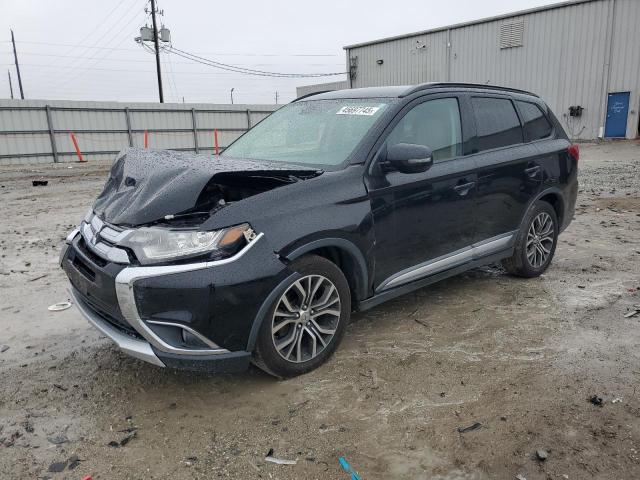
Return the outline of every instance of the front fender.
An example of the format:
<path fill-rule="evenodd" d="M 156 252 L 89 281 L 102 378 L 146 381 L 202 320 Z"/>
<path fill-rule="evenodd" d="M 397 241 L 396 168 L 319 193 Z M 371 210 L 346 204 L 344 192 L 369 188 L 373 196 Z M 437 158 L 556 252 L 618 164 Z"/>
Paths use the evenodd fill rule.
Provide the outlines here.
<path fill-rule="evenodd" d="M 357 299 L 363 299 L 367 297 L 370 284 L 370 267 L 362 250 L 353 242 L 344 238 L 336 237 L 329 237 L 307 241 L 309 242 L 297 242 L 295 246 L 288 248 L 279 255 L 290 262 L 308 253 L 323 248 L 336 248 L 350 260 L 349 265 L 353 267 L 354 272 L 344 272 L 347 277 L 353 281 Z"/>

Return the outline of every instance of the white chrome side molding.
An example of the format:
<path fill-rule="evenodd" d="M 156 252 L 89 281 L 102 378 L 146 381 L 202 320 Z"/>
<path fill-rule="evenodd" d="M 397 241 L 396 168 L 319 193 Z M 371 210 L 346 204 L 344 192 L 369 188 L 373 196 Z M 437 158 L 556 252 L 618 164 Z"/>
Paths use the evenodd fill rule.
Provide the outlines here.
<path fill-rule="evenodd" d="M 384 280 L 376 290 L 376 293 L 414 281 L 424 277 L 438 273 L 463 264 L 469 261 L 478 259 L 507 248 L 513 243 L 517 231 L 512 231 L 483 241 L 453 252 L 406 269 L 399 272 Z"/>

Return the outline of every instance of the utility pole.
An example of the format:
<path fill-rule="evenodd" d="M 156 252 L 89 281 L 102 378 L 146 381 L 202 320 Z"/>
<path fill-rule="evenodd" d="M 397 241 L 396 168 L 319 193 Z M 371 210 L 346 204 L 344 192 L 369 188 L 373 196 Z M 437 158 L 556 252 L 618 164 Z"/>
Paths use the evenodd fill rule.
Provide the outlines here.
<path fill-rule="evenodd" d="M 18 80 L 21 99 L 24 99 L 23 86 L 22 87 L 21 77 L 18 60 L 15 42 L 13 30 L 11 30 L 11 33 L 13 48 L 15 62 L 15 66 L 17 71 Z"/>
<path fill-rule="evenodd" d="M 233 93 L 235 88 L 231 88 L 230 92 L 230 96 L 231 104 L 234 104 Z"/>
<path fill-rule="evenodd" d="M 14 97 L 12 83 L 10 71 L 9 69 L 7 70 L 9 83 L 10 89 L 11 100 L 12 99 L 14 99 Z"/>
<path fill-rule="evenodd" d="M 162 81 L 161 71 L 160 56 L 158 33 L 156 18 L 156 0 L 151 0 L 151 8 L 153 28 L 153 38 L 154 42 L 156 59 L 157 75 L 159 94 L 159 99 L 160 103 L 164 103 Z"/>

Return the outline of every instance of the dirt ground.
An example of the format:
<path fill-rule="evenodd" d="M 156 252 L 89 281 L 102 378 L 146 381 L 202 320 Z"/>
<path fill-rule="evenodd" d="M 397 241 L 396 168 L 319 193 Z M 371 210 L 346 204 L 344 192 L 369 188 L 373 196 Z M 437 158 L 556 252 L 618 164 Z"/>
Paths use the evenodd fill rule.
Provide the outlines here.
<path fill-rule="evenodd" d="M 123 355 L 72 309 L 50 313 L 48 305 L 68 299 L 66 278 L 56 264 L 61 244 L 103 185 L 107 164 L 6 167 L 0 170 L 0 375 L 0 479 L 54 478 L 133 479 L 349 479 L 337 461 L 343 455 L 363 479 L 479 480 L 484 479 L 640 479 L 640 315 L 625 317 L 640 300 L 640 142 L 582 145 L 579 205 L 573 223 L 561 237 L 553 265 L 541 279 L 523 280 L 509 277 L 498 266 L 480 269 L 418 291 L 354 317 L 341 348 L 324 367 L 294 380 L 278 381 L 256 370 L 234 376 L 210 376 L 157 368 Z M 276 465 L 263 461 L 270 448 L 276 457 L 298 460 L 296 465 Z M 31 179 L 49 179 L 47 187 L 31 187 Z M 457 430 L 479 422 L 481 427 L 462 433 Z M 545 462 L 536 458 L 537 449 L 549 453 Z M 601 407 L 589 402 L 593 395 L 603 398 Z"/>

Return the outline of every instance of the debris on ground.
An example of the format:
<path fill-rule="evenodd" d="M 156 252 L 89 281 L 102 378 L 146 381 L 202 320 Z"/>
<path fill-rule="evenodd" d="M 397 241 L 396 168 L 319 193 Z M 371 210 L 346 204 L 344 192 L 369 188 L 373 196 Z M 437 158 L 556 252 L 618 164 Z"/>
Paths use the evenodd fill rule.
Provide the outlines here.
<path fill-rule="evenodd" d="M 70 442 L 67 436 L 63 434 L 59 434 L 61 435 L 58 435 L 47 437 L 47 439 L 51 444 L 55 445 L 59 445 Z"/>
<path fill-rule="evenodd" d="M 4 353 L 6 351 L 10 348 L 8 345 L 0 345 L 0 353 Z"/>
<path fill-rule="evenodd" d="M 602 407 L 603 405 L 603 399 L 600 397 L 596 395 L 592 395 L 594 396 L 590 397 L 589 401 L 594 405 Z"/>
<path fill-rule="evenodd" d="M 64 471 L 68 463 L 69 462 L 65 460 L 65 461 L 58 462 L 54 462 L 49 466 L 48 471 L 52 473 L 59 473 Z"/>
<path fill-rule="evenodd" d="M 27 419 L 21 423 L 21 425 L 27 433 L 32 433 L 34 432 L 34 428 L 32 423 Z"/>
<path fill-rule="evenodd" d="M 46 186 L 48 185 L 48 181 L 46 180 L 33 180 L 32 182 L 32 186 L 36 187 L 39 186 Z"/>
<path fill-rule="evenodd" d="M 542 449 L 538 449 L 537 451 L 536 449 L 536 455 L 537 459 L 541 461 L 545 461 L 548 457 L 549 455 L 547 451 Z"/>
<path fill-rule="evenodd" d="M 618 397 L 616 398 L 614 398 L 611 403 L 616 404 L 616 403 L 620 403 L 622 402 L 622 398 Z"/>
<path fill-rule="evenodd" d="M 345 472 L 346 472 L 351 475 L 351 480 L 361 480 L 359 476 L 352 468 L 344 457 L 339 457 L 339 463 Z"/>
<path fill-rule="evenodd" d="M 521 474 L 519 474 L 515 476 L 516 480 L 527 480 L 525 476 Z"/>
<path fill-rule="evenodd" d="M 478 429 L 482 427 L 482 423 L 477 422 L 467 427 L 458 427 L 457 431 L 460 433 L 465 433 L 473 431 Z"/>
<path fill-rule="evenodd" d="M 48 309 L 50 311 L 60 311 L 65 310 L 71 307 L 71 303 L 67 301 L 65 302 L 60 302 L 49 306 Z"/>
<path fill-rule="evenodd" d="M 187 458 L 186 458 L 184 462 L 186 466 L 193 466 L 198 460 L 199 459 L 195 456 L 191 456 Z"/>
<path fill-rule="evenodd" d="M 136 437 L 137 433 L 137 429 L 133 428 L 129 429 L 125 429 L 129 431 L 128 432 L 126 436 L 124 437 L 119 441 L 110 441 L 107 445 L 114 448 L 117 448 L 126 446 L 132 439 Z"/>
<path fill-rule="evenodd" d="M 640 313 L 640 305 L 634 305 L 632 310 L 628 312 L 624 315 L 624 318 L 630 318 Z"/>
<path fill-rule="evenodd" d="M 44 274 L 37 277 L 27 280 L 27 282 L 33 282 L 39 280 L 48 276 L 48 274 Z"/>
<path fill-rule="evenodd" d="M 295 465 L 297 464 L 297 460 L 280 459 L 273 456 L 274 452 L 273 448 L 271 448 L 265 457 L 265 461 L 276 464 L 281 465 Z"/>
<path fill-rule="evenodd" d="M 73 470 L 78 467 L 81 461 L 77 455 L 73 455 L 73 456 L 69 458 L 68 463 L 68 470 Z"/>
<path fill-rule="evenodd" d="M 0 438 L 0 446 L 3 447 L 12 447 L 15 443 L 16 440 L 22 436 L 22 435 L 19 431 L 15 431 L 7 438 Z"/>

